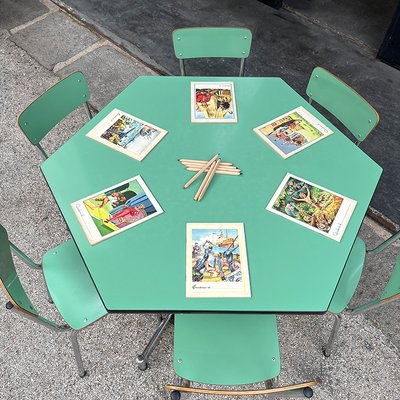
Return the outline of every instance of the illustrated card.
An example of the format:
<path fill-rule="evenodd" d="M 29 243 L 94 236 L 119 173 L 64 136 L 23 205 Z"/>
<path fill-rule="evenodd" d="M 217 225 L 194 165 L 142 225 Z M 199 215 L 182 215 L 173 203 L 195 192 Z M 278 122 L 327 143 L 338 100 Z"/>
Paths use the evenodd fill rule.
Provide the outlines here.
<path fill-rule="evenodd" d="M 125 154 L 139 161 L 143 160 L 146 156 L 162 139 L 167 133 L 167 131 L 122 111 L 115 109 L 109 114 L 87 134 L 88 137 Z"/>
<path fill-rule="evenodd" d="M 282 157 L 286 159 L 291 156 L 324 138 L 334 132 L 326 126 L 303 107 L 299 107 L 273 120 L 263 124 L 253 130 L 257 134 Z"/>
<path fill-rule="evenodd" d="M 233 82 L 191 82 L 191 121 L 197 123 L 217 122 L 226 123 L 233 123 L 237 122 L 237 114 Z"/>
<path fill-rule="evenodd" d="M 142 178 L 138 175 L 130 179 L 103 190 L 71 204 L 72 208 L 80 223 L 91 245 L 93 245 L 99 242 L 146 221 L 164 212 L 144 182 Z"/>
<path fill-rule="evenodd" d="M 288 173 L 285 177 L 274 195 L 267 206 L 266 209 L 288 219 L 305 227 L 313 230 L 337 241 L 341 240 L 351 216 L 357 203 L 356 201 Z"/>
<path fill-rule="evenodd" d="M 243 223 L 188 223 L 187 226 L 186 297 L 251 297 L 244 228 Z"/>

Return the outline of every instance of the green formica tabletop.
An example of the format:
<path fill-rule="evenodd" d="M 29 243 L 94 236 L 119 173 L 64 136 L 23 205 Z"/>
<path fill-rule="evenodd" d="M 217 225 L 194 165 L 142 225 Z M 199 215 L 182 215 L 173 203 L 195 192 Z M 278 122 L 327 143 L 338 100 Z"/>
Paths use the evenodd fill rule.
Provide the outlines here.
<path fill-rule="evenodd" d="M 153 312 L 326 312 L 381 174 L 382 169 L 280 78 L 140 77 L 131 84 L 43 164 L 42 171 L 76 243 L 105 306 L 110 311 Z M 252 298 L 186 298 L 185 284 L 186 272 L 186 226 L 187 222 L 244 222 Z M 163 209 L 164 213 L 95 245 L 90 245 L 71 207 L 71 203 L 137 175 L 141 176 Z M 288 172 L 357 201 L 356 207 L 342 239 L 338 242 L 270 212 L 265 207 Z M 115 107 L 167 130 L 168 134 L 141 163 L 87 137 L 87 133 Z M 299 106 L 303 106 L 335 132 L 330 136 L 287 159 L 283 159 L 253 132 L 254 128 Z M 190 105 L 190 81 L 234 81 L 239 123 L 217 123 L 191 124 Z M 221 152 L 222 161 L 232 162 L 244 172 L 239 176 L 216 175 L 201 202 L 195 202 L 193 198 L 201 179 L 184 191 L 182 186 L 192 175 L 177 160 L 181 158 L 206 160 Z"/>

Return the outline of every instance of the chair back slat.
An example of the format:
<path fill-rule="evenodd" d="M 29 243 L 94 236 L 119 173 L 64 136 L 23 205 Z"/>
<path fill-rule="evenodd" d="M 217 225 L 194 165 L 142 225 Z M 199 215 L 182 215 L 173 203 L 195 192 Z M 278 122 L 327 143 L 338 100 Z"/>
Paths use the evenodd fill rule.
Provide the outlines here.
<path fill-rule="evenodd" d="M 4 227 L 0 225 L 0 286 L 11 303 L 18 309 L 36 317 L 38 314 L 29 299 L 18 277 L 13 261 L 7 233 Z"/>
<path fill-rule="evenodd" d="M 17 122 L 19 126 L 31 142 L 32 144 L 37 145 L 52 128 L 74 110 L 89 100 L 90 94 L 85 77 L 81 72 L 75 72 L 62 80 L 49 89 L 26 108 L 19 116 Z"/>
<path fill-rule="evenodd" d="M 397 259 L 397 261 L 394 267 L 390 278 L 379 300 L 383 300 L 390 297 L 395 295 L 400 294 L 400 252 Z"/>
<path fill-rule="evenodd" d="M 247 58 L 250 53 L 252 38 L 252 34 L 250 30 L 245 28 L 206 27 L 203 28 L 198 27 L 192 28 L 178 29 L 173 32 L 173 42 L 175 54 L 178 59 L 205 58 L 213 58 L 217 57 L 226 58 Z"/>
<path fill-rule="evenodd" d="M 307 87 L 306 92 L 310 99 L 317 102 L 332 114 L 345 125 L 347 129 L 351 132 L 358 142 L 362 142 L 379 122 L 379 116 L 376 110 L 362 97 L 355 91 L 345 83 L 326 70 L 320 67 L 316 67 L 312 73 Z"/>

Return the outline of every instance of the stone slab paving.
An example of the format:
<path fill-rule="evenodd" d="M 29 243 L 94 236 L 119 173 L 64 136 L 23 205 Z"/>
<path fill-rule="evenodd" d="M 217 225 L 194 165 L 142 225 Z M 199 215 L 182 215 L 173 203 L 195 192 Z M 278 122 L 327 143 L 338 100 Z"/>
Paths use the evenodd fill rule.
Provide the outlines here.
<path fill-rule="evenodd" d="M 44 5 L 38 0 L 0 0 L 0 29 L 11 29 L 24 24 L 48 12 L 48 8 Z"/>
<path fill-rule="evenodd" d="M 155 328 L 157 319 L 154 315 L 109 315 L 81 333 L 80 338 L 85 366 L 89 367 L 90 375 L 82 380 L 77 375 L 72 350 L 66 335 L 53 333 L 5 310 L 5 297 L 0 293 L 0 400 L 45 399 L 167 399 L 163 385 L 177 382 L 173 370 L 173 326 L 169 326 L 151 360 L 151 367 L 143 373 L 133 363 L 134 358 L 143 347 Z M 0 193 L 0 221 L 9 231 L 12 240 L 38 262 L 46 251 L 71 237 L 39 169 L 41 161 L 40 155 L 19 130 L 15 123 L 16 116 L 33 100 L 60 79 L 13 42 L 6 31 L 0 31 L 0 138 L 1 170 Z M 393 315 L 383 314 L 369 316 L 345 317 L 335 352 L 329 360 L 320 353 L 332 325 L 331 316 L 278 316 L 278 322 L 281 347 L 282 369 L 279 380 L 280 385 L 319 378 L 324 382 L 316 389 L 316 398 L 323 400 L 351 399 L 395 399 L 400 389 L 400 375 L 397 328 L 396 320 Z M 59 72 L 61 76 L 68 73 L 68 68 L 82 69 L 88 78 L 96 108 L 100 108 L 110 100 L 101 100 L 112 86 L 116 94 L 140 73 L 150 74 L 145 68 L 135 64 L 124 76 L 124 68 L 129 68 L 130 57 L 123 56 L 111 46 L 101 46 L 79 64 L 79 60 Z M 390 270 L 386 265 L 393 261 L 397 249 L 394 245 L 385 257 L 369 258 L 355 302 L 369 299 L 382 286 Z M 41 273 L 30 269 L 16 260 L 17 269 L 28 293 L 40 313 L 60 324 L 62 319 L 54 307 L 46 302 L 44 282 Z M 53 129 L 42 144 L 50 155 L 86 122 L 86 115 L 81 108 Z M 367 219 L 360 233 L 370 246 L 375 246 L 388 234 Z M 209 346 L 209 339 L 200 339 L 199 345 Z M 204 396 L 192 396 L 194 400 L 203 400 Z M 101 62 L 108 64 L 103 72 Z M 101 81 L 107 82 L 107 87 L 101 85 Z M 218 397 L 225 400 L 233 397 Z"/>
<path fill-rule="evenodd" d="M 12 35 L 10 39 L 27 52 L 42 65 L 50 70 L 58 63 L 63 62 L 82 51 L 99 40 L 99 37 L 61 12 L 57 12 L 51 14 L 44 19 L 19 31 Z"/>
<path fill-rule="evenodd" d="M 107 104 L 121 92 L 128 85 L 139 76 L 144 75 L 156 75 L 153 71 L 142 64 L 135 61 L 130 57 L 122 53 L 113 47 L 108 45 L 99 47 L 66 67 L 56 73 L 62 78 L 77 70 L 83 72 L 89 83 L 89 87 L 91 91 L 91 98 L 90 103 L 99 110 Z"/>

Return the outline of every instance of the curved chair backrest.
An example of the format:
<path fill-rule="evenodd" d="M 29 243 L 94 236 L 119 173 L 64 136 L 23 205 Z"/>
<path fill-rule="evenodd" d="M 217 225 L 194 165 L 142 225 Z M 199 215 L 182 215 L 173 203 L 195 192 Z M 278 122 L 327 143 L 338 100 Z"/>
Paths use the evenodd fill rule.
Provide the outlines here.
<path fill-rule="evenodd" d="M 360 279 L 364 264 L 366 252 L 365 244 L 361 239 L 357 237 L 345 266 L 344 270 L 340 278 L 331 302 L 329 306 L 329 311 L 335 314 L 341 313 L 348 305 L 356 289 Z"/>
<path fill-rule="evenodd" d="M 39 316 L 29 299 L 25 291 L 22 286 L 17 274 L 12 257 L 10 246 L 7 233 L 4 227 L 0 224 L 0 286 L 9 300 L 15 308 L 28 314 L 34 317 Z"/>
<path fill-rule="evenodd" d="M 180 61 L 182 75 L 185 75 L 183 64 L 183 59 L 202 58 L 214 58 L 218 57 L 225 58 L 238 58 L 242 60 L 241 63 L 240 76 L 243 76 L 244 66 L 244 60 L 249 57 L 252 39 L 252 34 L 250 30 L 245 28 L 211 27 L 195 27 L 193 28 L 178 29 L 173 32 L 173 42 L 175 55 Z"/>
<path fill-rule="evenodd" d="M 349 86 L 338 78 L 326 70 L 320 67 L 316 67 L 311 74 L 306 91 L 310 101 L 315 101 L 325 108 L 344 124 L 357 140 L 357 144 L 365 139 L 368 135 L 379 122 L 379 116 L 377 112 L 368 102 Z"/>
<path fill-rule="evenodd" d="M 47 157 L 39 143 L 52 128 L 74 110 L 85 103 L 89 100 L 90 94 L 85 77 L 81 72 L 75 72 L 57 83 L 34 101 L 20 114 L 17 120 L 18 125 L 33 145 L 36 145 L 45 157 Z M 91 117 L 88 107 L 86 108 L 89 118 Z"/>

